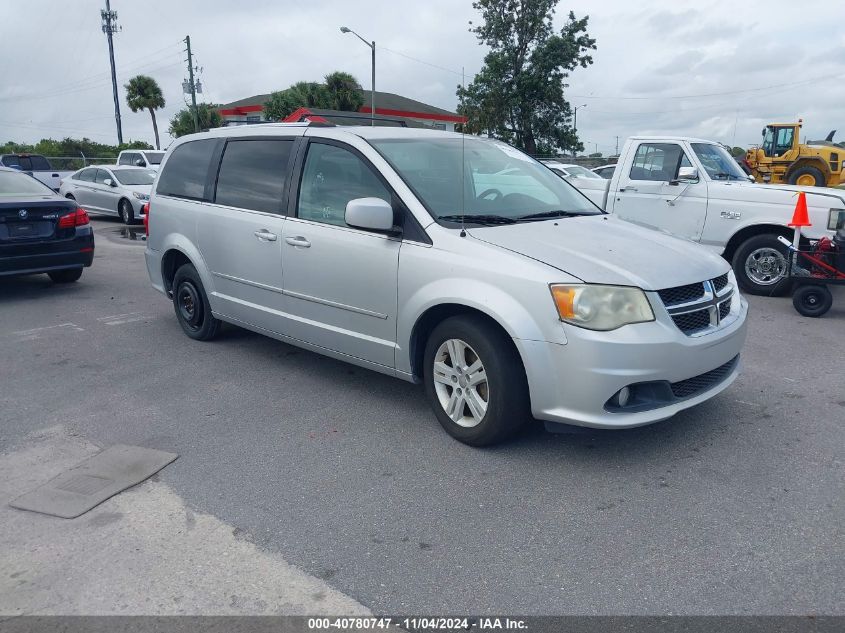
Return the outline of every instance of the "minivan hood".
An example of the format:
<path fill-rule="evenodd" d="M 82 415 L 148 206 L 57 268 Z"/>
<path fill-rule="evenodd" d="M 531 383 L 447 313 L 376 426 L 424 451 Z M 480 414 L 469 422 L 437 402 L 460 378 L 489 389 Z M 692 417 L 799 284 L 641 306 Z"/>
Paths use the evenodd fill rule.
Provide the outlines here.
<path fill-rule="evenodd" d="M 646 290 L 656 290 L 699 282 L 720 276 L 730 269 L 726 261 L 696 243 L 674 237 L 662 232 L 642 228 L 609 215 L 595 215 L 467 229 L 468 233 L 475 238 L 545 263 L 587 283 L 636 286 Z"/>

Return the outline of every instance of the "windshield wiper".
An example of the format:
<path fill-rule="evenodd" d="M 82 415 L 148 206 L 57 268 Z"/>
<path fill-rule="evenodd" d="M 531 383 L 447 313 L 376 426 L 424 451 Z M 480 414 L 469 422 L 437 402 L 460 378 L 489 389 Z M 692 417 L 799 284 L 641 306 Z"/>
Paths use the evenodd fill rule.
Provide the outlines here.
<path fill-rule="evenodd" d="M 517 220 L 505 216 L 484 214 L 478 215 L 467 214 L 465 215 L 455 214 L 451 215 L 438 216 L 438 219 L 447 221 L 480 224 L 484 225 L 513 224 Z"/>
<path fill-rule="evenodd" d="M 578 211 L 552 210 L 554 211 L 549 211 L 524 215 L 516 218 L 516 221 L 539 220 L 548 218 L 567 217 L 575 217 L 587 215 L 596 215 L 588 211 Z"/>

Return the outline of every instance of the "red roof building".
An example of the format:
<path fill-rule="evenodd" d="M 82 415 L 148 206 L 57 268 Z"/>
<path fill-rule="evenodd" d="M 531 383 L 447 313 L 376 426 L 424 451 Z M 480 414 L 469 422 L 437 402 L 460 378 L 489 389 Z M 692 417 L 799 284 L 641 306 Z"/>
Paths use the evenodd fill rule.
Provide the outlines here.
<path fill-rule="evenodd" d="M 375 92 L 377 124 L 380 119 L 383 125 L 389 125 L 390 120 L 399 120 L 412 127 L 428 127 L 445 130 L 454 130 L 455 123 L 463 123 L 467 119 L 452 112 L 391 93 Z M 267 121 L 263 114 L 263 107 L 271 95 L 262 94 L 219 106 L 218 110 L 228 125 L 239 125 L 263 122 Z M 285 120 L 297 121 L 307 118 L 318 123 L 318 120 L 349 124 L 368 124 L 365 120 L 358 121 L 356 117 L 347 122 L 332 120 L 343 118 L 343 113 L 311 108 L 301 108 Z M 365 103 L 360 109 L 360 113 L 369 115 L 371 110 L 370 101 L 370 91 L 362 90 Z"/>

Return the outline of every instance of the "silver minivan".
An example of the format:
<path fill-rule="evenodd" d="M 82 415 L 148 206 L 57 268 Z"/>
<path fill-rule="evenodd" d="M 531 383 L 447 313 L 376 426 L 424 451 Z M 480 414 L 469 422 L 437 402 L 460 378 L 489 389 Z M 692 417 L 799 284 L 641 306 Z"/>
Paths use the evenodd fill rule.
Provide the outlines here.
<path fill-rule="evenodd" d="M 301 123 L 222 128 L 180 138 L 167 150 L 149 202 L 146 263 L 153 286 L 172 299 L 178 323 L 189 337 L 202 341 L 216 337 L 223 321 L 408 381 L 422 382 L 439 423 L 454 437 L 471 445 L 487 445 L 509 438 L 533 417 L 548 422 L 607 428 L 627 428 L 664 420 L 721 392 L 737 378 L 746 330 L 747 307 L 727 262 L 700 246 L 614 219 L 543 165 L 503 142 L 446 132 L 388 127 L 338 127 Z"/>

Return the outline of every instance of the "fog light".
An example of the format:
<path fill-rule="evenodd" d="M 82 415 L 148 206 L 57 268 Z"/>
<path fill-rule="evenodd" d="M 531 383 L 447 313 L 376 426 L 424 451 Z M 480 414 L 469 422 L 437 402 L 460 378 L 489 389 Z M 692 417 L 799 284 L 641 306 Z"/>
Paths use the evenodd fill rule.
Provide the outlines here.
<path fill-rule="evenodd" d="M 625 407 L 628 403 L 630 399 L 631 391 L 628 387 L 624 387 L 617 393 L 616 400 L 619 407 Z"/>

